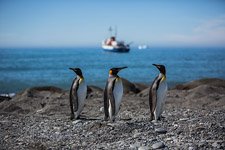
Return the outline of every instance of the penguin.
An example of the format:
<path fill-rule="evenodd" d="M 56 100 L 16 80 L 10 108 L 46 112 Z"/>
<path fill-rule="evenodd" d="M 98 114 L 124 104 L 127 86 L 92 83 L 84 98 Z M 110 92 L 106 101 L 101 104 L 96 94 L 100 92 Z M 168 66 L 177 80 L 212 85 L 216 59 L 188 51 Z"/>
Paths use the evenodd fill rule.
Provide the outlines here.
<path fill-rule="evenodd" d="M 82 72 L 80 68 L 69 68 L 69 69 L 74 71 L 75 72 L 77 76 L 76 77 L 73 81 L 72 86 L 71 84 L 70 95 L 70 102 L 71 116 L 71 120 L 76 119 L 78 119 L 80 116 L 80 114 L 83 109 L 87 93 L 87 86 L 85 82 L 85 80 L 82 74 Z"/>
<path fill-rule="evenodd" d="M 161 115 L 163 111 L 166 98 L 167 90 L 166 73 L 166 69 L 164 65 L 155 64 L 151 64 L 154 65 L 160 71 L 159 75 L 156 77 L 151 86 L 149 92 L 149 104 L 151 116 L 150 121 L 154 120 L 156 121 L 161 119 Z"/>
<path fill-rule="evenodd" d="M 123 88 L 122 79 L 116 74 L 121 70 L 126 68 L 128 67 L 122 67 L 118 68 L 111 68 L 109 72 L 109 76 L 104 90 L 104 106 L 105 118 L 103 119 L 108 120 L 109 118 L 111 122 L 113 122 L 115 121 L 115 117 L 117 114 L 119 110 L 122 98 L 123 92 Z"/>

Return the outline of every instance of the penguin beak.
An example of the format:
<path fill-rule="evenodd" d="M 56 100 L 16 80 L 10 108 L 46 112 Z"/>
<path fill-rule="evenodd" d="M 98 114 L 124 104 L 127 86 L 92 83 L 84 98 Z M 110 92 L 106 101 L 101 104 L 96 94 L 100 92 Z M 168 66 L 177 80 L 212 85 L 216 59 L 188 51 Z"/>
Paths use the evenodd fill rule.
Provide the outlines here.
<path fill-rule="evenodd" d="M 126 67 L 122 67 L 118 68 L 118 71 L 123 70 L 121 69 L 129 68 L 125 66 Z"/>
<path fill-rule="evenodd" d="M 151 64 L 157 67 L 159 65 L 155 64 Z"/>
<path fill-rule="evenodd" d="M 69 68 L 69 69 L 75 71 L 73 72 L 77 73 L 77 68 Z"/>
<path fill-rule="evenodd" d="M 74 71 L 78 76 L 82 77 L 82 70 L 81 72 L 80 68 L 69 68 L 69 69 Z"/>
<path fill-rule="evenodd" d="M 156 64 L 151 64 L 153 65 L 159 69 L 160 67 L 160 66 Z"/>
<path fill-rule="evenodd" d="M 69 69 L 74 71 L 75 73 L 76 68 L 69 68 Z"/>
<path fill-rule="evenodd" d="M 165 66 L 163 65 L 155 64 L 151 64 L 155 66 L 156 66 L 159 71 L 163 74 L 165 75 L 166 73 Z"/>

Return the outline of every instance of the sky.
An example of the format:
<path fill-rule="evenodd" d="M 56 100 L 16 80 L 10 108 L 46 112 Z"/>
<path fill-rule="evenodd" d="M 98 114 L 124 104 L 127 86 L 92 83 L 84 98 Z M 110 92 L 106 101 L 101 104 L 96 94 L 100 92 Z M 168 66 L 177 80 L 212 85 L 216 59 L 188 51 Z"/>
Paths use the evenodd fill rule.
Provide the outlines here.
<path fill-rule="evenodd" d="M 109 1 L 105 0 L 0 0 L 0 47 L 61 47 L 100 46 L 102 40 L 109 36 L 108 30 L 110 26 L 117 27 L 117 38 L 128 43 L 133 41 L 133 45 L 146 44 L 154 47 L 169 46 L 182 47 L 186 46 L 195 47 L 225 47 L 225 0 L 113 0 Z"/>

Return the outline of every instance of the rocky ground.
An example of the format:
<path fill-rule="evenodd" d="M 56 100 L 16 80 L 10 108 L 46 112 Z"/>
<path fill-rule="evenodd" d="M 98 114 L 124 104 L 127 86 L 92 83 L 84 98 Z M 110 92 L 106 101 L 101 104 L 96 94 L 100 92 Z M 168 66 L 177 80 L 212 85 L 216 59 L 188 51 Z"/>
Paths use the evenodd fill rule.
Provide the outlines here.
<path fill-rule="evenodd" d="M 182 85 L 178 85 L 174 88 L 169 90 L 167 96 L 166 107 L 163 114 L 164 118 L 160 121 L 156 122 L 150 122 L 148 102 L 148 90 L 146 86 L 142 84 L 134 84 L 124 79 L 125 92 L 120 111 L 114 123 L 110 122 L 104 121 L 102 89 L 89 85 L 87 101 L 80 120 L 70 120 L 69 97 L 69 92 L 55 87 L 37 87 L 25 90 L 11 99 L 5 99 L 1 98 L 0 105 L 0 149 L 81 149 L 135 149 L 142 150 L 162 148 L 163 149 L 225 149 L 225 81 L 220 79 L 204 79 L 191 82 Z"/>

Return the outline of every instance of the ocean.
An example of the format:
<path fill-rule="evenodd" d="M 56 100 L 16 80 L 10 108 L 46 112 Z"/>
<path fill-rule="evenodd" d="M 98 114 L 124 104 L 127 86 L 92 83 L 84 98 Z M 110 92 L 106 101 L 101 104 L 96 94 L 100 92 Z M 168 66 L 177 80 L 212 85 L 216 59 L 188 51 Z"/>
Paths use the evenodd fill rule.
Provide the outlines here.
<path fill-rule="evenodd" d="M 113 67 L 119 67 L 126 66 L 129 68 L 122 70 L 118 75 L 132 82 L 138 82 L 150 85 L 151 83 L 158 74 L 158 70 L 152 65 L 153 63 L 165 65 L 167 70 L 167 80 L 170 87 L 180 83 L 182 83 L 203 78 L 220 78 L 225 79 L 225 48 L 152 48 L 141 50 L 133 48 L 132 47 L 130 53 L 115 53 L 105 52 L 100 48 L 27 48 L 25 49 L 19 48 L 2 49 L 0 51 L 0 93 L 15 93 L 30 87 L 39 86 L 56 86 L 66 90 L 70 89 L 72 81 L 76 74 L 67 68 L 72 67 L 78 67 L 82 69 L 85 78 L 88 85 L 94 85 L 103 88 L 108 76 L 109 69 Z"/>

